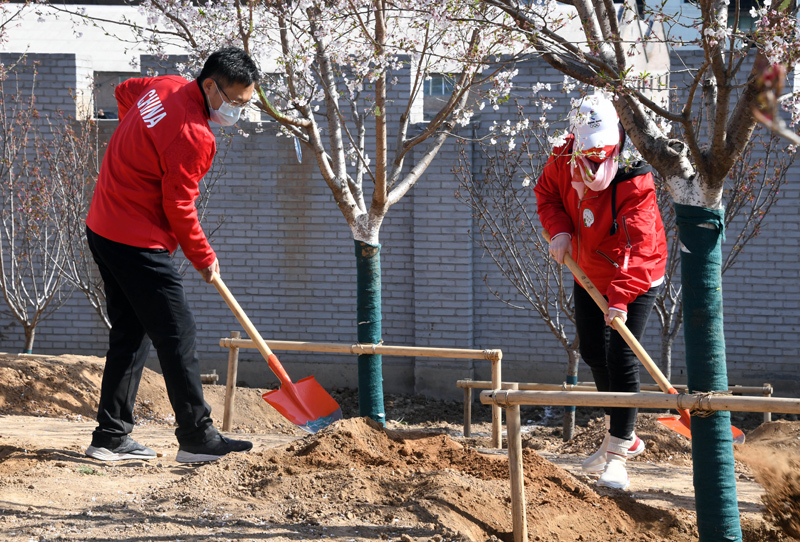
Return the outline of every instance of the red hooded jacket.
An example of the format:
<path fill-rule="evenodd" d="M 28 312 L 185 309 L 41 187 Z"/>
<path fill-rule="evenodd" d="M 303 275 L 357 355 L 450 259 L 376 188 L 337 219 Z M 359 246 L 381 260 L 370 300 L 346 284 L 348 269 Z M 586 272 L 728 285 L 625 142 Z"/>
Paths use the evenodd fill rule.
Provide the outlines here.
<path fill-rule="evenodd" d="M 658 207 L 651 167 L 642 163 L 620 168 L 610 186 L 603 191 L 597 192 L 587 189 L 582 200 L 571 184 L 572 178 L 570 159 L 574 137 L 569 135 L 566 144 L 554 149 L 534 189 L 540 222 L 551 236 L 566 232 L 572 236 L 573 257 L 601 293 L 608 298 L 610 308 L 627 311 L 627 304 L 646 291 L 663 281 L 667 256 L 666 236 Z M 616 208 L 616 228 L 614 228 L 613 208 Z"/>
<path fill-rule="evenodd" d="M 115 96 L 119 106 L 119 125 L 111 138 L 104 158 L 86 223 L 93 232 L 112 241 L 141 248 L 163 248 L 172 252 L 180 245 L 185 255 L 197 270 L 211 266 L 216 257 L 199 223 L 195 202 L 199 194 L 199 182 L 209 170 L 216 151 L 215 138 L 208 124 L 209 116 L 204 96 L 198 84 L 176 76 L 153 77 L 126 80 L 116 88 Z"/>

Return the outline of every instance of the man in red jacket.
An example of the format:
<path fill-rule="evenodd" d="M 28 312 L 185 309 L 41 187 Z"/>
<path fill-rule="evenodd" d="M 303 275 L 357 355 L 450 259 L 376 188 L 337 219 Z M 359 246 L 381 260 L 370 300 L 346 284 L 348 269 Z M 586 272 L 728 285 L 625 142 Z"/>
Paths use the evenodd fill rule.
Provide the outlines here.
<path fill-rule="evenodd" d="M 235 124 L 243 108 L 251 99 L 260 74 L 253 60 L 242 49 L 226 48 L 211 54 L 197 79 L 191 82 L 176 76 L 131 79 L 119 85 L 114 93 L 119 106 L 119 125 L 109 143 L 86 222 L 88 243 L 103 279 L 111 328 L 97 417 L 98 424 L 85 455 L 99 460 L 152 459 L 156 452 L 139 444 L 129 436 L 134 426 L 133 407 L 150 345 L 156 349 L 177 424 L 176 437 L 180 446 L 175 460 L 186 463 L 212 461 L 231 452 L 251 450 L 251 442 L 228 439 L 219 434 L 212 424 L 210 407 L 204 400 L 196 348 L 196 324 L 185 297 L 182 280 L 169 255 L 179 247 L 207 283 L 221 267 L 199 223 L 195 203 L 199 193 L 199 182 L 209 169 L 216 151 L 215 138 L 208 121 L 223 125 Z"/>
<path fill-rule="evenodd" d="M 550 254 L 559 263 L 563 263 L 564 255 L 569 253 L 608 301 L 609 315 L 605 316 L 585 289 L 576 281 L 574 289 L 575 316 L 581 357 L 589 366 L 599 391 L 639 392 L 638 360 L 618 332 L 607 327 L 613 318 L 619 317 L 639 340 L 642 336 L 660 285 L 664 280 L 667 252 L 665 233 L 658 207 L 651 166 L 634 160 L 638 155 L 623 131 L 612 102 L 601 95 L 591 95 L 581 99 L 570 115 L 571 132 L 564 145 L 554 149 L 535 187 L 538 214 L 542 225 L 551 234 Z M 627 458 L 643 452 L 645 447 L 634 431 L 637 408 L 609 408 L 606 417 L 607 432 L 599 450 L 582 464 L 584 472 L 601 474 L 597 484 L 625 490 L 630 483 L 625 466 Z"/>

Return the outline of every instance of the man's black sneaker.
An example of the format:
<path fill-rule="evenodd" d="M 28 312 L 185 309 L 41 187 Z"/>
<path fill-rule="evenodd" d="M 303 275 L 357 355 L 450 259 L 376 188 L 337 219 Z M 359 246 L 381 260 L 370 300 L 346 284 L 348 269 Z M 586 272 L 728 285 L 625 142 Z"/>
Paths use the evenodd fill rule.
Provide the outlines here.
<path fill-rule="evenodd" d="M 182 463 L 194 463 L 214 461 L 232 452 L 243 452 L 251 450 L 253 445 L 249 441 L 229 439 L 217 433 L 210 441 L 198 445 L 180 444 L 178 452 L 176 456 L 176 461 Z"/>
<path fill-rule="evenodd" d="M 93 444 L 86 449 L 85 455 L 92 458 L 104 461 L 113 461 L 133 459 L 149 460 L 156 457 L 155 451 L 136 442 L 130 436 L 126 435 L 124 439 L 115 447 L 109 447 L 97 446 Z"/>

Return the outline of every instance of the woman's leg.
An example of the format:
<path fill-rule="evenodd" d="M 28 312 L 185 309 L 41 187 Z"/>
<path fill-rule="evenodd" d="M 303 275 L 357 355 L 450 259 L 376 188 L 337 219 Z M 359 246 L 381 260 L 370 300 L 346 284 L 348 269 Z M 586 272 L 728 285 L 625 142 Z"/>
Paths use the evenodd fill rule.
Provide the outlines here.
<path fill-rule="evenodd" d="M 591 368 L 594 381 L 598 391 L 610 391 L 610 378 L 607 360 L 608 329 L 604 321 L 604 314 L 588 292 L 581 286 L 575 283 L 573 296 L 575 306 L 576 326 L 579 339 L 579 349 L 582 360 Z"/>
<path fill-rule="evenodd" d="M 639 362 L 633 352 L 618 332 L 611 330 L 609 339 L 608 358 L 608 364 L 610 391 L 621 392 L 638 392 L 640 388 L 639 373 Z M 628 304 L 628 310 L 626 326 L 639 341 L 644 334 L 645 328 L 656 298 L 657 288 L 652 288 Z M 610 408 L 611 422 L 610 432 L 612 436 L 623 439 L 629 439 L 633 433 L 638 411 L 638 408 Z"/>

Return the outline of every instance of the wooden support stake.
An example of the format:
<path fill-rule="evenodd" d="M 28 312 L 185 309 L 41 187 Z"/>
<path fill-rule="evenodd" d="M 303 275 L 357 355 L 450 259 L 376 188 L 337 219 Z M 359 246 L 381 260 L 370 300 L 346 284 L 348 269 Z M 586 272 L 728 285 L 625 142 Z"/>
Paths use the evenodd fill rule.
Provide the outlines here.
<path fill-rule="evenodd" d="M 752 397 L 706 394 L 675 394 L 608 392 L 579 392 L 487 390 L 480 393 L 481 403 L 501 406 L 507 408 L 516 405 L 546 405 L 612 407 L 632 407 L 656 409 L 677 409 L 708 411 L 754 412 L 773 412 L 791 414 L 800 414 L 800 399 Z"/>
<path fill-rule="evenodd" d="M 464 426 L 463 431 L 464 437 L 471 437 L 471 417 L 472 395 L 472 389 L 469 387 L 464 387 Z"/>
<path fill-rule="evenodd" d="M 269 340 L 270 350 L 306 351 L 351 354 L 372 354 L 465 359 L 486 359 L 492 361 L 499 361 L 502 356 L 502 351 L 498 349 L 483 350 L 421 347 L 395 346 L 379 344 L 343 344 Z M 256 348 L 255 343 L 249 339 L 242 339 L 222 338 L 219 343 L 221 347 L 228 348 L 235 345 L 240 348 Z"/>
<path fill-rule="evenodd" d="M 502 410 L 500 406 L 496 404 L 492 404 L 492 446 L 497 449 L 502 449 Z M 493 390 L 500 390 L 502 386 L 502 375 L 500 359 L 491 361 L 492 377 L 491 381 Z"/>
<path fill-rule="evenodd" d="M 773 389 L 769 383 L 765 383 L 764 386 L 764 394 L 763 392 L 764 397 L 771 397 Z M 763 413 L 763 422 L 765 423 L 771 422 L 772 417 L 770 412 Z"/>
<path fill-rule="evenodd" d="M 592 383 L 580 382 L 577 384 L 568 384 L 564 383 L 558 384 L 530 383 L 525 383 L 519 382 L 519 389 L 526 391 L 596 391 L 596 386 Z M 734 395 L 743 395 L 747 394 L 758 395 L 762 395 L 766 397 L 772 396 L 773 388 L 769 383 L 762 386 L 729 386 L 728 390 Z M 479 381 L 468 379 L 456 381 L 456 386 L 460 388 L 468 387 L 472 388 L 493 389 L 491 381 Z M 641 384 L 640 391 L 648 391 L 661 392 L 660 388 L 656 385 L 652 384 Z M 673 385 L 678 392 L 686 392 L 687 385 Z"/>
<path fill-rule="evenodd" d="M 229 351 L 227 376 L 222 431 L 230 431 L 234 409 L 234 402 L 236 390 L 236 384 L 238 372 L 238 359 L 239 347 L 231 345 Z M 239 339 L 242 333 L 238 331 L 231 331 L 231 337 L 234 339 Z"/>
<path fill-rule="evenodd" d="M 508 452 L 510 472 L 512 519 L 514 542 L 528 542 L 523 462 L 522 453 L 520 405 L 514 405 L 506 409 Z M 510 389 L 518 389 L 517 384 L 509 384 Z"/>

